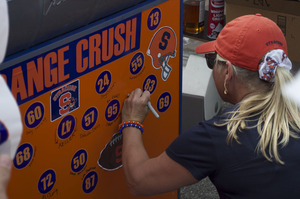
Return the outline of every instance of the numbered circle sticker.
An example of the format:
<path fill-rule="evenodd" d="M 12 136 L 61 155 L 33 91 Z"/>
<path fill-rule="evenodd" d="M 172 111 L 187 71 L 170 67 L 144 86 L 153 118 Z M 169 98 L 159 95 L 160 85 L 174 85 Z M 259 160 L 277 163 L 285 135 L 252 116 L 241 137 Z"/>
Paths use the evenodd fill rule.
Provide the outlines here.
<path fill-rule="evenodd" d="M 85 193 L 89 193 L 93 191 L 95 188 L 97 184 L 98 180 L 98 174 L 94 171 L 92 171 L 88 173 L 85 177 L 83 181 L 82 188 Z"/>
<path fill-rule="evenodd" d="M 139 52 L 140 53 L 135 54 L 130 63 L 130 70 L 131 74 L 135 75 L 139 73 L 143 67 L 144 63 L 144 57 L 143 53 Z"/>
<path fill-rule="evenodd" d="M 77 151 L 74 155 L 71 162 L 71 167 L 72 171 L 76 173 L 81 171 L 85 166 L 87 161 L 87 154 L 86 150 L 82 149 L 81 149 Z"/>
<path fill-rule="evenodd" d="M 0 144 L 1 144 L 7 140 L 8 138 L 8 131 L 5 125 L 0 120 Z"/>
<path fill-rule="evenodd" d="M 108 71 L 103 71 L 99 76 L 97 79 L 96 85 L 96 89 L 97 93 L 101 94 L 105 93 L 108 89 L 111 83 L 111 73 Z"/>
<path fill-rule="evenodd" d="M 26 167 L 30 162 L 33 156 L 33 149 L 32 145 L 28 143 L 25 143 L 18 147 L 18 148 L 16 152 L 16 155 L 13 161 L 15 168 L 20 169 L 22 169 Z"/>
<path fill-rule="evenodd" d="M 116 99 L 115 99 L 111 101 L 108 105 L 105 112 L 105 116 L 106 120 L 110 122 L 111 121 L 112 121 L 116 118 L 119 113 L 120 109 L 120 102 Z"/>
<path fill-rule="evenodd" d="M 28 128 L 34 128 L 39 125 L 42 120 L 44 116 L 44 108 L 43 104 L 39 102 L 35 102 L 28 108 L 25 114 L 25 118 L 24 119 L 25 123 Z"/>
<path fill-rule="evenodd" d="M 166 92 L 162 94 L 159 98 L 157 104 L 157 108 L 159 112 L 165 112 L 169 107 L 171 103 L 171 97 L 170 93 Z"/>
<path fill-rule="evenodd" d="M 160 23 L 161 19 L 161 13 L 160 9 L 156 8 L 154 8 L 150 13 L 148 17 L 147 23 L 149 30 L 153 30 L 157 28 Z"/>
<path fill-rule="evenodd" d="M 155 75 L 149 75 L 145 80 L 143 84 L 143 91 L 146 91 L 147 90 L 152 94 L 156 88 L 157 83 L 157 79 Z"/>
<path fill-rule="evenodd" d="M 58 129 L 57 133 L 59 138 L 61 139 L 65 139 L 69 137 L 73 132 L 75 127 L 75 119 L 72 115 L 68 115 L 62 119 L 58 127 Z"/>
<path fill-rule="evenodd" d="M 53 187 L 56 181 L 56 175 L 54 170 L 50 169 L 46 171 L 41 175 L 41 176 L 38 183 L 38 189 L 40 193 L 45 194 L 49 192 Z"/>
<path fill-rule="evenodd" d="M 82 128 L 85 130 L 89 130 L 93 127 L 94 127 L 95 124 L 98 118 L 98 112 L 96 108 L 94 107 L 92 107 L 88 109 L 84 114 L 82 120 Z"/>

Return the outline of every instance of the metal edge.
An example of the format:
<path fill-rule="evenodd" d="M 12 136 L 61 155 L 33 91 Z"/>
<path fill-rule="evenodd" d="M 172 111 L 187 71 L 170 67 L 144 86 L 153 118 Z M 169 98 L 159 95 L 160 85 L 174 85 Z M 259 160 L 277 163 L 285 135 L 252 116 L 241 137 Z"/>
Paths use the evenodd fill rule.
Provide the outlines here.
<path fill-rule="evenodd" d="M 31 58 L 39 55 L 63 45 L 67 44 L 88 34 L 95 32 L 115 23 L 121 20 L 128 18 L 148 9 L 156 6 L 168 0 L 158 0 L 154 1 L 152 0 L 148 0 L 125 10 L 104 18 L 85 26 L 73 31 L 49 40 L 43 43 L 37 45 L 33 47 L 12 55 L 8 57 L 7 56 L 1 65 L 0 63 L 0 71 L 8 68 L 14 65 Z"/>

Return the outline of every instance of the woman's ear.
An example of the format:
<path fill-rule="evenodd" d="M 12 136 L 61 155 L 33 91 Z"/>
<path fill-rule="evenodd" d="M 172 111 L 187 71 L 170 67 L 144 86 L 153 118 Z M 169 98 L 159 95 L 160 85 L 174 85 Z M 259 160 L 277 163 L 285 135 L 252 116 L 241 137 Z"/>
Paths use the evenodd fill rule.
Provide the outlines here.
<path fill-rule="evenodd" d="M 227 83 L 232 79 L 233 75 L 233 67 L 230 61 L 226 61 L 225 74 L 225 82 Z"/>

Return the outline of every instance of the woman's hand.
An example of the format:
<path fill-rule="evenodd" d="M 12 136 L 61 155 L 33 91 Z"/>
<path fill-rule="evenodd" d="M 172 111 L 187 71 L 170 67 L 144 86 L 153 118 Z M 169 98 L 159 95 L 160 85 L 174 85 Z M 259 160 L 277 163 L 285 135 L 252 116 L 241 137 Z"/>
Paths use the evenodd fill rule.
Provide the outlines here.
<path fill-rule="evenodd" d="M 134 121 L 142 123 L 145 119 L 149 111 L 149 109 L 147 105 L 147 103 L 150 99 L 150 92 L 148 91 L 144 91 L 144 92 L 140 89 L 138 88 L 136 89 L 130 93 L 127 99 L 125 99 L 122 111 L 122 122 L 130 121 Z"/>

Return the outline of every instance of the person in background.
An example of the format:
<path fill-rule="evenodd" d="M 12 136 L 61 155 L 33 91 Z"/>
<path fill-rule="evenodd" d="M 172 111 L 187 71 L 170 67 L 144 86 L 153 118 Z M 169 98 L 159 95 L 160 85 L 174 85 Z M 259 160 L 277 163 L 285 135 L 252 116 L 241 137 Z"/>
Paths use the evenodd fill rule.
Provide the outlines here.
<path fill-rule="evenodd" d="M 300 198 L 300 117 L 297 105 L 282 95 L 280 87 L 293 78 L 290 72 L 292 64 L 288 57 L 285 37 L 277 25 L 269 19 L 258 14 L 238 17 L 227 24 L 220 33 L 216 40 L 202 44 L 196 48 L 196 52 L 205 54 L 207 64 L 213 71 L 213 75 L 216 87 L 222 99 L 226 102 L 233 103 L 232 107 L 225 109 L 223 113 L 207 121 L 203 121 L 186 132 L 178 136 L 158 157 L 150 158 L 145 150 L 140 129 L 149 111 L 146 105 L 150 98 L 150 92 L 139 89 L 133 90 L 123 104 L 121 129 L 123 134 L 123 148 L 122 161 L 126 179 L 129 189 L 133 195 L 152 195 L 175 190 L 181 187 L 195 183 L 208 176 L 216 188 L 221 199 L 233 198 L 244 199 L 280 199 L 284 198 L 295 199 Z M 125 125 L 129 121 L 135 121 L 137 125 Z"/>
<path fill-rule="evenodd" d="M 12 159 L 14 158 L 18 145 L 20 141 L 23 127 L 22 124 L 20 112 L 18 106 L 9 89 L 3 77 L 0 74 L 0 199 L 6 199 L 8 198 L 6 190 L 11 176 L 12 164 Z M 0 70 L 1 68 L 1 64 L 5 56 L 8 40 L 9 25 L 7 0 L 0 0 L 0 64 Z"/>

